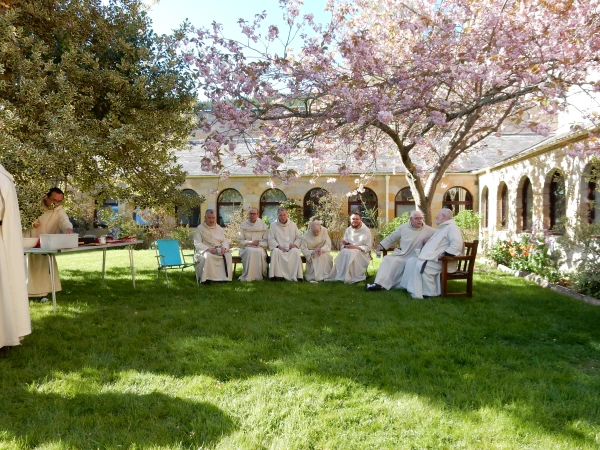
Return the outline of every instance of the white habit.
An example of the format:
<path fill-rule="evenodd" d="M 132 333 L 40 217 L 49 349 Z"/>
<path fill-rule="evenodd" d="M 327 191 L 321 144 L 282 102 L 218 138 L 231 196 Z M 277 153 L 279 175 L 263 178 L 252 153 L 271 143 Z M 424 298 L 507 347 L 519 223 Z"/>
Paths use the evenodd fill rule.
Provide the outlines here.
<path fill-rule="evenodd" d="M 321 227 L 319 235 L 315 236 L 309 228 L 304 234 L 301 247 L 302 254 L 306 257 L 306 272 L 305 279 L 309 281 L 321 281 L 325 279 L 331 270 L 333 265 L 333 259 L 330 253 L 331 247 L 331 240 L 325 227 Z M 314 250 L 321 247 L 321 255 L 315 254 Z"/>
<path fill-rule="evenodd" d="M 211 281 L 232 281 L 232 257 L 229 251 L 229 244 L 224 235 L 223 229 L 217 224 L 211 227 L 207 226 L 205 221 L 197 227 L 193 237 L 194 239 L 196 268 L 196 277 L 200 282 Z M 210 254 L 207 250 L 210 248 L 220 248 L 223 254 L 219 255 Z"/>
<path fill-rule="evenodd" d="M 290 281 L 296 281 L 303 278 L 303 271 L 300 247 L 302 242 L 302 238 L 296 224 L 292 221 L 288 219 L 285 225 L 276 220 L 271 226 L 267 234 L 268 245 L 270 252 L 269 277 L 274 277 L 283 278 Z M 292 248 L 287 251 L 280 250 L 276 246 L 289 247 L 290 244 L 294 244 L 299 248 Z"/>
<path fill-rule="evenodd" d="M 399 288 L 401 279 L 404 271 L 406 262 L 412 257 L 416 256 L 415 249 L 422 248 L 424 239 L 428 239 L 434 234 L 435 230 L 429 226 L 424 224 L 421 228 L 414 228 L 409 222 L 400 226 L 393 232 L 381 241 L 380 245 L 386 249 L 391 248 L 395 242 L 400 241 L 400 247 L 395 249 L 392 253 L 386 256 L 382 260 L 374 282 L 388 290 L 394 287 Z"/>
<path fill-rule="evenodd" d="M 28 295 L 31 297 L 43 297 L 52 291 L 52 287 L 48 257 L 45 255 L 28 255 L 27 272 L 28 273 L 27 280 Z M 73 226 L 68 217 L 66 212 L 61 205 L 57 206 L 53 209 L 47 208 L 42 200 L 41 205 L 42 215 L 38 218 L 39 226 L 36 228 L 32 228 L 24 232 L 23 236 L 37 237 L 42 234 L 55 234 L 72 230 Z M 62 290 L 58 269 L 55 258 L 53 258 L 54 262 L 55 288 L 57 292 Z"/>
<path fill-rule="evenodd" d="M 0 347 L 20 345 L 20 338 L 31 333 L 31 325 L 28 299 L 27 295 L 21 223 L 16 191 L 12 176 L 0 165 L 0 300 Z"/>
<path fill-rule="evenodd" d="M 345 283 L 350 284 L 366 280 L 365 272 L 369 264 L 372 241 L 371 231 L 363 222 L 359 228 L 355 229 L 351 226 L 347 228 L 342 239 L 353 245 L 359 246 L 361 249 L 352 249 L 342 248 L 335 260 L 333 268 L 328 275 L 325 281 L 342 281 Z"/>
<path fill-rule="evenodd" d="M 266 224 L 258 217 L 254 224 L 247 220 L 241 224 L 240 238 L 239 236 L 240 254 L 243 267 L 243 272 L 239 279 L 241 281 L 249 281 L 262 280 L 267 272 L 267 260 L 266 249 L 268 245 L 266 240 L 267 230 Z M 246 245 L 251 244 L 253 241 L 259 241 L 259 247 L 251 247 Z"/>
<path fill-rule="evenodd" d="M 414 257 L 407 261 L 403 277 L 400 284 L 402 288 L 407 289 L 413 298 L 423 298 L 423 295 L 432 296 L 437 296 L 441 295 L 440 277 L 438 276 L 441 271 L 442 265 L 438 258 L 447 253 L 457 256 L 463 253 L 463 237 L 460 229 L 456 224 L 452 218 L 439 225 L 439 229 L 433 234 L 431 238 L 423 247 L 418 257 Z M 454 272 L 457 268 L 457 262 L 448 266 L 448 272 Z"/>

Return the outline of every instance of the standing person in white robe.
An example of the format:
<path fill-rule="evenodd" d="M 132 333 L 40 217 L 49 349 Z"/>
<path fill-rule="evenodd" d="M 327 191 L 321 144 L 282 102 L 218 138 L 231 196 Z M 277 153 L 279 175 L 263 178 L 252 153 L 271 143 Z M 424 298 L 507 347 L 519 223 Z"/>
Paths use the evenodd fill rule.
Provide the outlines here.
<path fill-rule="evenodd" d="M 331 241 L 326 228 L 322 226 L 320 220 L 313 220 L 310 225 L 308 230 L 304 233 L 301 248 L 302 253 L 306 259 L 306 272 L 305 279 L 309 281 L 321 281 L 325 279 L 331 270 L 333 265 L 333 259 L 330 253 L 331 247 Z"/>
<path fill-rule="evenodd" d="M 288 218 L 287 208 L 281 207 L 277 210 L 278 220 L 271 225 L 267 235 L 268 244 L 270 251 L 269 278 L 277 280 L 284 279 L 290 281 L 303 280 L 303 271 L 300 247 L 302 241 L 302 237 L 295 223 Z"/>
<path fill-rule="evenodd" d="M 33 228 L 24 232 L 24 236 L 37 237 L 43 234 L 56 234 L 61 232 L 69 234 L 73 233 L 73 226 L 69 219 L 67 214 L 62 205 L 64 199 L 64 195 L 63 191 L 55 187 L 50 189 L 41 203 L 42 214 L 33 225 Z M 52 282 L 50 276 L 50 269 L 47 255 L 28 255 L 27 272 L 27 285 L 29 297 L 46 297 L 52 290 Z M 54 267 L 55 289 L 57 292 L 62 290 L 56 259 L 54 257 Z"/>
<path fill-rule="evenodd" d="M 370 262 L 370 255 L 372 243 L 372 237 L 370 229 L 362 222 L 360 214 L 354 212 L 351 216 L 351 226 L 346 229 L 342 241 L 342 248 L 335 260 L 333 268 L 328 275 L 325 281 L 342 281 L 347 284 L 350 284 L 366 280 L 365 272 Z"/>
<path fill-rule="evenodd" d="M 369 291 L 375 291 L 383 289 L 399 288 L 401 279 L 404 271 L 406 262 L 412 257 L 417 256 L 417 250 L 420 250 L 425 242 L 434 234 L 435 230 L 423 222 L 424 218 L 421 212 L 416 210 L 411 212 L 409 222 L 401 225 L 393 232 L 381 241 L 377 249 L 380 251 L 391 248 L 395 242 L 400 241 L 400 247 L 395 249 L 390 255 L 385 256 L 382 260 L 373 284 L 367 284 L 366 289 Z"/>
<path fill-rule="evenodd" d="M 411 258 L 406 264 L 405 270 L 400 284 L 402 288 L 407 290 L 415 298 L 439 296 L 441 292 L 440 279 L 439 275 L 442 267 L 440 260 L 441 256 L 456 256 L 462 253 L 464 245 L 462 233 L 460 229 L 453 220 L 453 212 L 449 209 L 442 209 L 435 218 L 438 229 L 422 248 L 418 257 Z M 457 262 L 448 266 L 448 271 L 453 272 L 457 270 Z"/>
<path fill-rule="evenodd" d="M 16 191 L 12 175 L 0 164 L 0 348 L 19 345 L 22 338 L 31 333 L 31 325 L 26 284 L 21 221 Z"/>
<path fill-rule="evenodd" d="M 267 232 L 267 226 L 258 216 L 258 209 L 252 206 L 248 212 L 248 220 L 244 221 L 241 226 L 239 241 L 240 249 L 240 255 L 243 267 L 243 272 L 239 279 L 241 281 L 249 281 L 262 280 L 267 272 L 267 260 L 266 249 L 268 245 L 266 238 Z"/>
<path fill-rule="evenodd" d="M 229 243 L 225 238 L 223 230 L 216 222 L 216 215 L 213 209 L 208 209 L 205 213 L 205 221 L 198 226 L 193 236 L 195 249 L 196 273 L 196 279 L 203 283 L 209 281 L 232 281 L 232 257 L 229 251 Z"/>

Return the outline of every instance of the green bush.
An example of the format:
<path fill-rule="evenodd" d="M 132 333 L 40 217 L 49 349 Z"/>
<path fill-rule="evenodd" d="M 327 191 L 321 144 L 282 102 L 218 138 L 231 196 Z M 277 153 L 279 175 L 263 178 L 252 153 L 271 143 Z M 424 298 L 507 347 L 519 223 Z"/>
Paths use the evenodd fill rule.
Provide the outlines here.
<path fill-rule="evenodd" d="M 472 241 L 478 238 L 479 233 L 479 229 L 481 218 L 479 214 L 475 213 L 471 210 L 463 210 L 454 216 L 454 220 L 461 230 L 465 241 Z"/>
<path fill-rule="evenodd" d="M 182 249 L 189 250 L 193 250 L 194 248 L 193 234 L 196 228 L 190 228 L 189 225 L 180 225 L 168 233 L 170 238 L 178 240 L 180 245 Z"/>
<path fill-rule="evenodd" d="M 561 274 L 558 268 L 561 254 L 557 251 L 551 251 L 550 244 L 545 235 L 545 234 L 534 233 L 528 234 L 522 234 L 518 239 L 513 241 L 507 240 L 500 240 L 488 248 L 486 256 L 498 263 L 509 267 L 512 269 L 536 274 L 551 282 L 558 282 L 561 278 Z"/>
<path fill-rule="evenodd" d="M 395 218 L 384 226 L 383 227 L 380 233 L 380 241 L 385 238 L 398 228 L 402 224 L 409 222 L 410 216 L 408 212 L 404 212 L 401 216 Z"/>
<path fill-rule="evenodd" d="M 576 271 L 571 275 L 571 281 L 574 287 L 584 294 L 600 298 L 600 223 L 589 224 L 587 223 L 580 223 L 573 231 L 572 235 L 561 238 L 560 243 L 568 250 L 580 253 L 575 262 Z"/>

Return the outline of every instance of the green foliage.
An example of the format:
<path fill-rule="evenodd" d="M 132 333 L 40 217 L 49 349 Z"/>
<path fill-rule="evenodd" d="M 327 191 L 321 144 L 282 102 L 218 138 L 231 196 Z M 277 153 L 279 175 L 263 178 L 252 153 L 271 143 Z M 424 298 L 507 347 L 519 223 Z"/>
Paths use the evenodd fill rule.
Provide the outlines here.
<path fill-rule="evenodd" d="M 189 250 L 193 250 L 194 248 L 193 233 L 195 232 L 195 228 L 190 228 L 189 225 L 180 225 L 175 228 L 171 230 L 168 237 L 178 240 L 180 245 L 182 249 Z"/>
<path fill-rule="evenodd" d="M 509 267 L 512 259 L 511 249 L 512 247 L 512 242 L 505 240 L 498 240 L 492 245 L 488 246 L 486 254 L 487 257 L 492 260 L 496 263 Z"/>
<path fill-rule="evenodd" d="M 478 239 L 479 233 L 479 227 L 481 222 L 481 218 L 479 214 L 474 212 L 471 210 L 463 210 L 454 216 L 454 220 L 461 230 L 465 241 L 472 241 Z"/>
<path fill-rule="evenodd" d="M 224 234 L 231 248 L 238 247 L 238 242 L 241 229 L 241 224 L 245 221 L 247 217 L 246 212 L 241 207 L 233 210 L 231 214 L 228 219 L 227 226 L 223 227 Z"/>
<path fill-rule="evenodd" d="M 71 187 L 101 202 L 104 198 L 118 198 L 143 207 L 178 203 L 177 190 L 186 177 L 173 155 L 173 149 L 184 148 L 194 127 L 196 98 L 194 80 L 185 69 L 185 64 L 175 45 L 174 37 L 154 35 L 141 0 L 116 0 L 106 4 L 98 0 L 19 0 L 15 6 L 0 14 L 0 123 L 0 162 L 13 174 L 20 193 L 19 200 L 25 213 L 32 202 L 37 204 L 49 187 L 60 186 L 65 192 Z M 24 220 L 26 226 L 32 220 L 26 212 Z"/>
<path fill-rule="evenodd" d="M 380 233 L 380 241 L 385 238 L 398 228 L 401 225 L 409 222 L 410 218 L 410 215 L 407 211 L 400 216 L 395 218 L 383 227 Z"/>
<path fill-rule="evenodd" d="M 100 222 L 104 223 L 115 239 L 134 236 L 138 238 L 144 238 L 146 232 L 145 228 L 137 223 L 134 219 L 131 211 L 118 213 L 114 213 L 111 209 L 107 208 L 98 210 L 98 218 Z"/>
<path fill-rule="evenodd" d="M 571 276 L 571 282 L 582 293 L 598 298 L 600 298 L 600 223 L 579 223 L 573 230 L 572 234 L 560 238 L 560 243 L 568 250 L 578 255 L 576 260 L 574 261 L 576 269 Z"/>
<path fill-rule="evenodd" d="M 342 238 L 345 231 L 348 226 L 348 217 L 343 211 L 347 200 L 345 196 L 334 195 L 328 192 L 319 199 L 317 204 L 310 202 L 311 206 L 316 210 L 315 215 L 310 219 L 319 218 L 327 229 L 334 249 L 339 250 Z"/>
<path fill-rule="evenodd" d="M 287 200 L 280 202 L 280 206 L 286 208 L 288 213 L 288 218 L 294 222 L 300 230 L 306 230 L 306 225 L 303 214 L 303 209 L 300 202 L 296 200 L 292 199 L 287 199 Z"/>
<path fill-rule="evenodd" d="M 529 234 L 523 233 L 518 240 L 500 240 L 487 249 L 486 256 L 496 262 L 516 270 L 528 272 L 536 274 L 546 279 L 551 282 L 558 282 L 562 277 L 558 268 L 561 254 L 558 250 L 551 251 L 549 239 L 542 233 L 533 233 Z"/>

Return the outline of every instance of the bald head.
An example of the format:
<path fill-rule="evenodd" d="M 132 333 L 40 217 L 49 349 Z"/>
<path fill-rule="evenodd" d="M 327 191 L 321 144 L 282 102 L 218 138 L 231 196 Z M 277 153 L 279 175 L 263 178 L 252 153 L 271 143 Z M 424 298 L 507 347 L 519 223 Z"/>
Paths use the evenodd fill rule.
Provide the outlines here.
<path fill-rule="evenodd" d="M 322 227 L 321 222 L 318 220 L 313 220 L 310 225 L 310 229 L 313 235 L 318 236 L 321 231 Z"/>
<path fill-rule="evenodd" d="M 438 226 L 442 223 L 453 218 L 453 211 L 447 208 L 442 208 L 436 217 L 436 223 Z"/>

